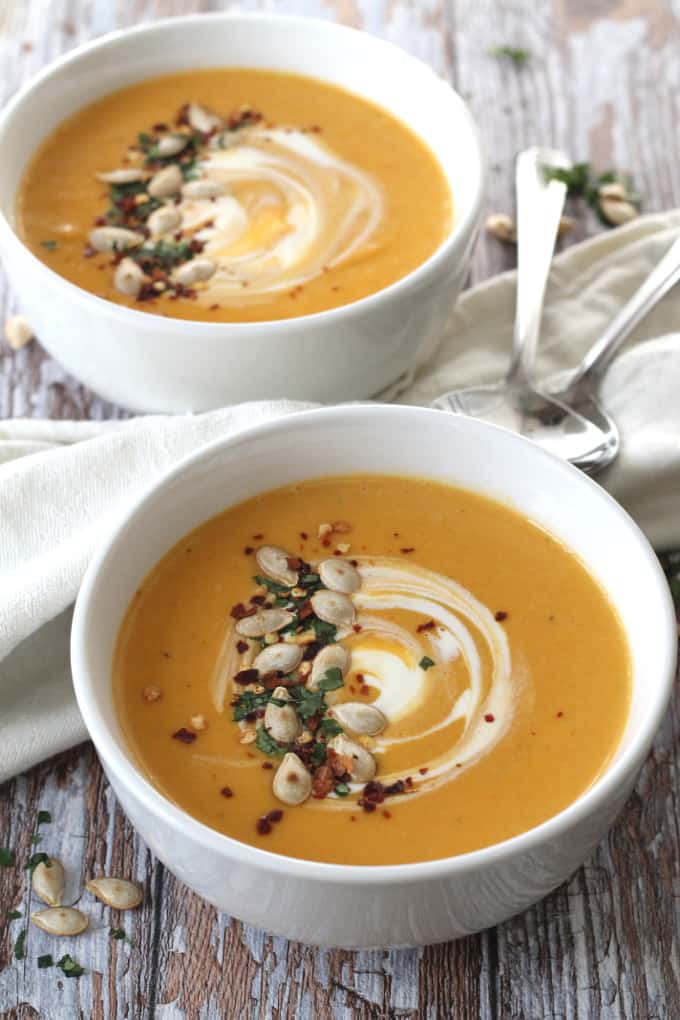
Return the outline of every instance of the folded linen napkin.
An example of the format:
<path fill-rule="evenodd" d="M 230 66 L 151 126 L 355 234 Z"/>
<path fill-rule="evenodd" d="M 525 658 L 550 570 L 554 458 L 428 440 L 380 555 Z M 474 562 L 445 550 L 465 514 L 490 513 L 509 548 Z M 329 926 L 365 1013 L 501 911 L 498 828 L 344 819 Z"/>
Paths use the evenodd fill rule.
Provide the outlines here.
<path fill-rule="evenodd" d="M 123 511 L 148 484 L 184 456 L 217 438 L 311 405 L 278 401 L 245 404 L 200 415 L 154 416 L 105 423 L 11 420 L 0 425 L 0 782 L 87 737 L 72 694 L 68 658 L 68 637 L 72 604 L 93 549 Z M 621 425 L 624 443 L 620 458 L 601 480 L 635 517 L 657 547 L 680 547 L 680 335 L 640 344 L 640 338 L 670 333 L 680 321 L 680 293 L 672 295 L 642 324 L 624 356 L 610 368 L 603 390 L 605 403 Z M 541 343 L 541 371 L 547 374 L 573 366 L 680 232 L 680 212 L 648 217 L 572 248 L 556 258 L 549 283 Z M 402 403 L 425 404 L 448 388 L 501 377 L 507 364 L 514 309 L 514 273 L 506 273 L 464 294 L 453 313 L 444 341 L 433 360 L 421 367 L 399 398 Z"/>

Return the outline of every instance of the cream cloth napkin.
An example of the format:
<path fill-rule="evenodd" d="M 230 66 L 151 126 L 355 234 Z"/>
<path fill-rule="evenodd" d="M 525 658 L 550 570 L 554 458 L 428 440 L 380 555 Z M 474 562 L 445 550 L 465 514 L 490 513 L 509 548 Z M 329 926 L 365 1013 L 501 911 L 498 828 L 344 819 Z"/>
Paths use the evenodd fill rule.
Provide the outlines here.
<path fill-rule="evenodd" d="M 0 781 L 87 738 L 72 693 L 68 659 L 68 642 L 71 608 L 92 551 L 123 511 L 153 479 L 208 441 L 311 405 L 279 401 L 246 404 L 196 416 L 152 416 L 106 423 L 11 420 L 0 424 Z M 670 295 L 640 328 L 631 348 L 610 370 L 603 391 L 605 402 L 621 425 L 624 441 L 622 455 L 602 481 L 638 520 L 657 547 L 680 546 L 680 336 L 634 345 L 636 340 L 671 333 L 680 323 L 680 293 Z M 680 211 L 646 218 L 570 249 L 556 258 L 548 290 L 541 343 L 541 369 L 546 375 L 573 366 L 680 232 Z M 448 388 L 501 377 L 507 365 L 514 308 L 514 274 L 506 273 L 464 294 L 456 307 L 443 342 L 434 359 L 421 368 L 398 399 L 402 403 L 425 404 Z"/>

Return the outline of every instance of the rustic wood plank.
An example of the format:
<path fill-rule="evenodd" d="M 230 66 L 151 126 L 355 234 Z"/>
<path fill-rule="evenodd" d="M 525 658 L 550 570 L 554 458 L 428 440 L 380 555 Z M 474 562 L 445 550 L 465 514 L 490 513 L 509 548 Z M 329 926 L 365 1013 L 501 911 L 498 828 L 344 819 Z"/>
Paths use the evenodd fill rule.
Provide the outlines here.
<path fill-rule="evenodd" d="M 146 887 L 142 909 L 118 920 L 88 897 L 82 899 L 93 920 L 90 932 L 61 949 L 79 956 L 89 973 L 79 981 L 59 980 L 58 971 L 35 969 L 36 954 L 55 951 L 47 937 L 33 928 L 27 939 L 27 961 L 13 962 L 12 945 L 26 918 L 0 925 L 0 1012 L 6 1017 L 196 1018 L 394 1018 L 673 1017 L 680 1015 L 678 797 L 677 700 L 623 818 L 592 860 L 571 881 L 524 916 L 473 938 L 422 950 L 360 953 L 319 951 L 260 933 L 219 914 L 188 892 L 153 859 L 120 812 L 89 746 L 66 754 L 5 785 L 0 798 L 0 842 L 16 847 L 21 861 L 27 858 L 38 808 L 51 810 L 56 823 L 45 827 L 44 847 L 62 858 L 69 869 L 74 898 L 88 875 L 110 871 L 137 877 Z M 669 10 L 648 0 L 532 4 L 522 0 L 509 7 L 498 0 L 273 0 L 245 0 L 241 8 L 300 12 L 362 26 L 403 45 L 455 81 L 476 112 L 491 160 L 488 211 L 512 208 L 511 160 L 520 146 L 538 141 L 563 145 L 576 156 L 632 171 L 650 210 L 678 202 L 677 157 L 678 23 Z M 4 101 L 22 81 L 59 52 L 104 31 L 165 15 L 237 6 L 217 0 L 7 0 L 0 11 L 0 96 Z M 103 417 L 123 414 L 80 387 L 35 344 L 15 355 L 3 349 L 0 370 L 0 415 Z M 476 251 L 472 279 L 481 279 L 513 263 L 513 252 L 485 238 Z M 27 911 L 24 872 L 0 868 L 0 905 Z M 531 63 L 521 72 L 489 56 L 489 47 L 509 42 L 532 50 Z M 134 948 L 108 938 L 109 923 L 124 926 L 136 943 Z M 0 302 L 13 307 L 3 282 Z"/>

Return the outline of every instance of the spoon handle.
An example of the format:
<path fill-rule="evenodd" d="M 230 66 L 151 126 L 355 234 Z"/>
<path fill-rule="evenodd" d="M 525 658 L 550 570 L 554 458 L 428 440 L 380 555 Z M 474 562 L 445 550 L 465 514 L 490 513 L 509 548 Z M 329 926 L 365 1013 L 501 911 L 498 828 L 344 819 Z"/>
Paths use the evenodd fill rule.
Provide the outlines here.
<path fill-rule="evenodd" d="M 602 335 L 593 345 L 569 381 L 569 389 L 585 384 L 591 389 L 596 387 L 617 350 L 638 324 L 658 303 L 680 278 L 680 238 L 672 245 L 647 278 L 614 318 Z"/>
<path fill-rule="evenodd" d="M 534 146 L 520 153 L 517 159 L 515 175 L 517 206 L 518 259 L 516 313 L 510 366 L 506 379 L 507 383 L 531 384 L 545 290 L 566 193 L 566 185 L 559 181 L 546 179 L 544 167 L 568 168 L 570 163 L 566 155 L 556 150 Z"/>

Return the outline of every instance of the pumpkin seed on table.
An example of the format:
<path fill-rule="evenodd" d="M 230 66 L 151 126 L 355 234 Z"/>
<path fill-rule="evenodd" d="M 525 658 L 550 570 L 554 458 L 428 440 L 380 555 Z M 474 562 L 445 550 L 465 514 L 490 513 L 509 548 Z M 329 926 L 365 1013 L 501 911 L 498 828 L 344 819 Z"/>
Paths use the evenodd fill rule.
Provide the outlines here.
<path fill-rule="evenodd" d="M 292 623 L 294 619 L 293 614 L 284 609 L 266 609 L 258 611 L 254 614 L 243 618 L 237 621 L 235 627 L 237 633 L 243 636 L 252 638 L 261 637 L 278 631 Z"/>
<path fill-rule="evenodd" d="M 65 874 L 63 866 L 56 858 L 48 858 L 48 860 L 40 862 L 33 871 L 31 879 L 32 888 L 36 895 L 51 907 L 60 906 L 65 885 Z"/>
<path fill-rule="evenodd" d="M 5 337 L 10 347 L 14 350 L 18 350 L 27 345 L 34 337 L 33 329 L 25 318 L 25 317 L 19 314 L 15 314 L 7 319 L 5 323 Z"/>
<path fill-rule="evenodd" d="M 351 762 L 350 773 L 353 780 L 360 783 L 370 782 L 375 777 L 377 766 L 375 759 L 371 753 L 359 744 L 342 734 L 338 734 L 329 741 L 329 745 L 335 752 L 348 758 Z"/>
<path fill-rule="evenodd" d="M 351 658 L 350 653 L 339 644 L 329 644 L 320 650 L 313 661 L 309 678 L 306 685 L 309 690 L 318 690 L 321 679 L 328 670 L 335 668 L 339 669 L 344 678 L 349 669 Z"/>
<path fill-rule="evenodd" d="M 373 705 L 360 702 L 345 702 L 333 706 L 329 713 L 340 725 L 358 734 L 372 736 L 382 732 L 387 725 L 388 721 L 384 714 Z"/>
<path fill-rule="evenodd" d="M 322 582 L 327 589 L 347 595 L 354 593 L 360 588 L 361 580 L 359 573 L 352 564 L 345 560 L 334 557 L 322 561 L 318 567 L 318 573 Z"/>
<path fill-rule="evenodd" d="M 327 590 L 320 590 L 313 594 L 310 601 L 314 612 L 320 620 L 338 627 L 351 627 L 355 620 L 355 613 L 353 604 L 346 594 Z"/>
<path fill-rule="evenodd" d="M 309 798 L 312 788 L 312 778 L 299 757 L 294 752 L 288 752 L 284 756 L 280 765 L 275 774 L 272 785 L 272 790 L 277 799 L 288 806 L 296 806 L 302 804 Z"/>
<path fill-rule="evenodd" d="M 32 914 L 31 919 L 38 927 L 49 934 L 62 937 L 75 936 L 85 931 L 89 923 L 87 916 L 79 910 L 73 907 L 52 906 Z"/>
<path fill-rule="evenodd" d="M 302 727 L 294 706 L 290 703 L 290 695 L 285 687 L 281 686 L 274 689 L 273 698 L 287 703 L 283 705 L 278 705 L 271 701 L 266 706 L 264 718 L 264 728 L 275 741 L 282 744 L 292 743 L 300 734 Z"/>
<path fill-rule="evenodd" d="M 256 562 L 261 571 L 268 577 L 278 583 L 290 587 L 295 586 L 298 582 L 298 572 L 289 566 L 289 560 L 293 558 L 282 548 L 271 546 L 262 546 L 256 552 Z"/>
<path fill-rule="evenodd" d="M 117 910 L 133 909 L 141 904 L 143 897 L 142 888 L 136 883 L 125 879 L 114 877 L 101 877 L 103 878 L 92 879 L 86 883 L 86 888 L 105 904 Z"/>

